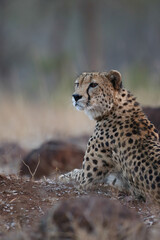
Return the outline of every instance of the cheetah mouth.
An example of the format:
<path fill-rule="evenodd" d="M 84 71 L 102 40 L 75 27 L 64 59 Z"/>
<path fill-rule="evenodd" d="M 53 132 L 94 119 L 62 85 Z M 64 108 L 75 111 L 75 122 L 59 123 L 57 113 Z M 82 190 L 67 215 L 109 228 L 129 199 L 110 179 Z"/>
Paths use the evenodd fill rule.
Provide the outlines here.
<path fill-rule="evenodd" d="M 81 105 L 77 103 L 76 104 L 75 102 L 74 107 L 76 107 L 77 110 L 84 110 L 84 106 Z"/>
<path fill-rule="evenodd" d="M 75 101 L 73 97 L 72 99 L 72 103 L 74 107 L 78 110 L 84 110 L 85 108 L 85 106 L 83 102 L 81 101 Z"/>

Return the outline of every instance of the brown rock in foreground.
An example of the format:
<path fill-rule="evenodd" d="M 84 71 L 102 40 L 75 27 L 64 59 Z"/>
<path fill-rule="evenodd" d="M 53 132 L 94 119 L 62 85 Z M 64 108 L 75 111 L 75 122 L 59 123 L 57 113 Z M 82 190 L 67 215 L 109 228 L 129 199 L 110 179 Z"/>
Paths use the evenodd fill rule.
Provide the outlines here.
<path fill-rule="evenodd" d="M 20 175 L 29 175 L 30 177 L 30 173 L 27 166 L 29 166 L 30 169 L 32 173 L 34 172 L 36 168 L 38 163 L 39 163 L 39 165 L 34 177 L 36 178 L 40 178 L 44 176 L 49 176 L 53 171 L 58 170 L 62 172 L 67 171 L 69 171 L 75 168 L 79 168 L 80 167 L 83 160 L 84 155 L 84 151 L 79 148 L 73 144 L 61 141 L 53 141 L 55 140 L 44 143 L 39 148 L 31 151 L 23 160 L 20 167 Z"/>
<path fill-rule="evenodd" d="M 49 212 L 47 216 L 43 218 L 35 237 L 36 240 L 40 240 L 45 239 L 49 240 L 54 239 L 59 240 L 63 239 L 94 240 L 102 239 L 100 240 L 109 240 L 107 239 L 118 240 L 122 239 L 125 240 L 132 240 L 134 239 L 145 240 L 149 239 L 147 233 L 146 229 L 139 219 L 136 213 L 125 207 L 121 205 L 116 201 L 111 200 L 101 197 L 95 197 L 89 196 L 89 197 L 74 199 L 67 200 L 62 202 L 51 210 Z"/>

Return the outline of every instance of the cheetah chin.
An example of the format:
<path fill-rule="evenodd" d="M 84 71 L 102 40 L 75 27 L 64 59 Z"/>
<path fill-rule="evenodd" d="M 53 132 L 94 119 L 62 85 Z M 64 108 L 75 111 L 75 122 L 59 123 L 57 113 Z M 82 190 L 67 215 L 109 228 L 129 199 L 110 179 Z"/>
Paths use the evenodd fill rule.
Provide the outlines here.
<path fill-rule="evenodd" d="M 85 114 L 91 119 L 89 120 L 93 120 L 100 117 L 102 113 L 100 113 L 102 112 L 98 110 L 94 110 L 96 109 L 92 107 L 86 107 L 88 108 L 84 109 Z"/>

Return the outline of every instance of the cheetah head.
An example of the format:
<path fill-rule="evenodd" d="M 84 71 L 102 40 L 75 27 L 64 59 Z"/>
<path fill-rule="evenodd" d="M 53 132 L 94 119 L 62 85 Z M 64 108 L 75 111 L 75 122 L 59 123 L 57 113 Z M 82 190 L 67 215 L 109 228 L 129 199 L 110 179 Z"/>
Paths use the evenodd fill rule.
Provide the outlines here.
<path fill-rule="evenodd" d="M 104 72 L 98 73 L 94 72 L 90 73 L 83 73 L 76 79 L 75 84 L 75 91 L 73 95 L 72 96 L 72 101 L 74 106 L 79 110 L 84 110 L 87 115 L 92 119 L 98 120 L 96 119 L 101 118 L 110 112 L 114 105 L 116 96 L 121 89 L 122 87 L 121 75 L 118 71 L 112 70 L 109 72 Z"/>

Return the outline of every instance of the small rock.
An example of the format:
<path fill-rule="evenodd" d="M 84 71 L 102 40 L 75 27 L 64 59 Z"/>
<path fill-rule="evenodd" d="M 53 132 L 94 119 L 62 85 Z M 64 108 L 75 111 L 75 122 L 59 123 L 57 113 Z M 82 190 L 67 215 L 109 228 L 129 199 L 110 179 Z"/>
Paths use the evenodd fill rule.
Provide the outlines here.
<path fill-rule="evenodd" d="M 54 239 L 58 240 L 65 239 L 75 239 L 82 240 L 86 239 L 99 240 L 99 239 L 104 240 L 110 239 L 114 240 L 118 240 L 122 239 L 127 240 L 131 240 L 136 239 L 141 240 L 145 240 L 149 239 L 147 231 L 145 227 L 135 212 L 119 204 L 119 202 L 111 200 L 101 197 L 96 197 L 91 196 L 75 199 L 70 199 L 62 202 L 52 209 L 49 212 L 43 219 L 35 235 L 35 239 L 38 240 L 46 239 L 49 240 Z"/>
<path fill-rule="evenodd" d="M 20 175 L 26 175 L 31 176 L 30 171 L 29 173 L 28 166 L 33 174 L 39 162 L 39 165 L 36 172 L 34 178 L 38 179 L 44 176 L 49 176 L 53 171 L 57 171 L 57 170 L 62 172 L 69 171 L 75 168 L 79 168 L 81 166 L 83 159 L 84 155 L 84 151 L 76 146 L 76 145 L 66 142 L 53 140 L 45 143 L 41 145 L 38 149 L 32 150 L 23 160 L 20 167 Z"/>

